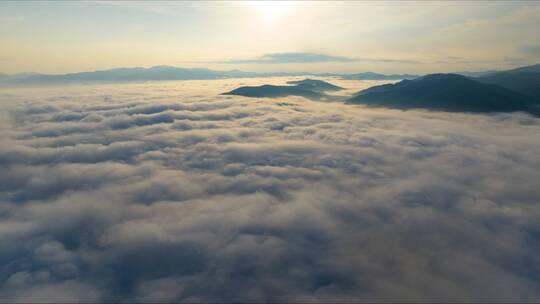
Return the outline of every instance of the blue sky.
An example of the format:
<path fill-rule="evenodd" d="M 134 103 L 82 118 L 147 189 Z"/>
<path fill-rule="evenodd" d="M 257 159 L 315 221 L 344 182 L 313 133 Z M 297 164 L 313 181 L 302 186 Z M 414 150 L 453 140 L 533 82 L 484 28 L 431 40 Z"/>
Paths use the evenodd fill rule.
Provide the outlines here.
<path fill-rule="evenodd" d="M 496 69 L 536 63 L 540 60 L 540 39 L 537 34 L 540 23 L 540 3 L 536 2 L 262 2 L 64 2 L 9 2 L 0 2 L 0 72 L 9 73 L 28 71 L 51 73 L 61 73 L 129 66 L 143 66 L 166 65 L 259 71 L 354 72 L 372 70 L 383 72 L 402 72 L 421 73 L 425 72 Z"/>

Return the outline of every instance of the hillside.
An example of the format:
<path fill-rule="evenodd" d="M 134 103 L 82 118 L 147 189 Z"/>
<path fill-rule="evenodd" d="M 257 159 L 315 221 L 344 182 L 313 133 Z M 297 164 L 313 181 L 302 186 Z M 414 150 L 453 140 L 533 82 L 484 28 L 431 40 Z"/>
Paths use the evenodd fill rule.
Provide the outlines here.
<path fill-rule="evenodd" d="M 495 112 L 526 111 L 533 114 L 538 115 L 538 106 L 532 97 L 495 85 L 482 83 L 457 74 L 431 74 L 412 80 L 404 80 L 398 83 L 372 87 L 362 91 L 347 101 L 351 103 L 360 103 L 375 106 L 381 106 L 405 109 L 419 108 L 437 110 L 464 112 Z"/>

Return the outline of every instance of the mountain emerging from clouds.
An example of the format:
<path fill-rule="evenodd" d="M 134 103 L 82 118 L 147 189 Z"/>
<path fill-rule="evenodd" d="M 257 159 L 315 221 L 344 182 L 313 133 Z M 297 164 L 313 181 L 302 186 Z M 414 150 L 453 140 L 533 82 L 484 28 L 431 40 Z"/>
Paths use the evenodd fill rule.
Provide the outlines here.
<path fill-rule="evenodd" d="M 303 79 L 305 80 L 293 81 L 289 81 L 286 83 L 296 85 L 297 89 L 298 88 L 319 92 L 332 91 L 338 91 L 343 89 L 343 88 L 332 84 L 321 80 L 311 79 Z"/>
<path fill-rule="evenodd" d="M 524 111 L 540 116 L 540 107 L 533 97 L 510 90 L 497 85 L 481 83 L 459 74 L 431 74 L 412 80 L 404 80 L 397 83 L 371 87 L 360 92 L 350 99 L 348 103 L 360 103 L 375 106 L 380 106 L 407 109 L 421 108 L 425 109 L 462 112 L 501 112 Z"/>
<path fill-rule="evenodd" d="M 248 72 L 237 70 L 221 71 L 199 68 L 181 68 L 169 66 L 157 66 L 149 68 L 121 68 L 99 71 L 53 75 L 33 73 L 23 73 L 12 75 L 0 74 L 0 85 L 6 86 L 19 85 L 39 85 L 81 83 L 107 83 L 172 80 L 205 80 L 230 78 L 291 76 L 310 75 L 326 77 L 336 77 L 353 80 L 403 80 L 398 83 L 372 87 L 356 94 L 347 102 L 401 108 L 423 108 L 437 110 L 469 112 L 491 112 L 524 111 L 538 115 L 538 101 L 540 97 L 540 64 L 491 73 L 485 72 L 474 74 L 479 76 L 475 77 L 456 74 L 434 74 L 421 77 L 409 74 L 395 74 L 387 75 L 370 72 L 351 74 L 317 73 L 299 73 L 277 72 L 270 73 Z M 315 100 L 334 98 L 325 92 L 336 91 L 342 88 L 320 80 L 305 79 L 300 81 L 290 81 L 288 86 L 265 85 L 250 87 L 242 87 L 223 94 L 253 97 L 273 97 L 300 96 Z"/>
<path fill-rule="evenodd" d="M 246 86 L 240 87 L 229 92 L 223 93 L 223 95 L 236 95 L 248 97 L 260 97 L 274 98 L 290 96 L 300 96 L 309 99 L 316 100 L 325 99 L 329 99 L 332 97 L 326 94 L 327 91 L 338 91 L 343 89 L 343 88 L 321 80 L 311 79 L 303 79 L 305 80 L 291 81 L 286 82 L 292 85 L 282 86 L 272 85 L 250 86 Z"/>
<path fill-rule="evenodd" d="M 274 98 L 292 96 L 300 96 L 308 99 L 317 100 L 322 99 L 324 95 L 318 92 L 313 91 L 295 86 L 287 86 L 265 85 L 259 86 L 246 86 L 240 87 L 229 92 L 223 93 L 223 95 L 235 95 L 248 97 L 267 98 Z"/>
<path fill-rule="evenodd" d="M 374 86 L 354 94 L 347 102 L 403 109 L 426 109 L 443 111 L 466 112 L 506 112 L 523 111 L 540 117 L 540 73 L 535 72 L 540 69 L 540 64 L 491 74 L 476 78 L 455 74 L 432 74 L 412 79 L 405 79 L 397 83 Z M 300 96 L 310 99 L 318 100 L 328 96 L 325 91 L 339 90 L 341 88 L 320 80 L 307 79 L 299 81 L 289 81 L 295 86 L 277 86 L 267 85 L 252 87 L 241 87 L 225 94 L 252 97 L 271 97 Z M 491 81 L 497 84 L 487 83 Z"/>
<path fill-rule="evenodd" d="M 540 63 L 535 65 L 533 65 L 505 71 L 488 74 L 477 78 L 478 81 L 491 84 L 495 84 L 527 95 L 536 98 L 540 97 Z"/>
<path fill-rule="evenodd" d="M 269 98 L 274 98 L 290 96 L 300 96 L 308 99 L 317 100 L 331 98 L 324 92 L 342 90 L 343 88 L 321 80 L 309 79 L 303 79 L 305 80 L 293 81 L 288 81 L 287 83 L 292 85 L 282 86 L 272 85 L 250 86 L 246 86 L 240 87 L 229 92 L 223 93 L 223 95 L 236 95 L 248 97 Z"/>

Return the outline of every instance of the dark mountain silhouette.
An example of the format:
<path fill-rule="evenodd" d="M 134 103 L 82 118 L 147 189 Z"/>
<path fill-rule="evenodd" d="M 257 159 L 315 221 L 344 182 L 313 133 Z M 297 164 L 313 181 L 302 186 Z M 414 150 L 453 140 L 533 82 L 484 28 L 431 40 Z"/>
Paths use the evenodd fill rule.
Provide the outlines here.
<path fill-rule="evenodd" d="M 412 80 L 404 80 L 397 83 L 372 87 L 362 91 L 347 101 L 351 103 L 360 103 L 375 106 L 380 106 L 406 109 L 419 108 L 437 110 L 463 112 L 498 112 L 525 111 L 536 115 L 540 115 L 539 106 L 532 97 L 498 86 L 479 82 L 458 74 L 431 74 Z"/>
<path fill-rule="evenodd" d="M 477 78 L 477 80 L 484 83 L 495 84 L 505 88 L 510 89 L 533 97 L 540 98 L 540 73 L 528 72 L 520 72 L 516 73 L 504 72 L 492 74 Z"/>
<path fill-rule="evenodd" d="M 419 75 L 403 74 L 395 74 L 387 75 L 371 72 L 365 72 L 363 73 L 351 74 L 340 76 L 344 79 L 353 80 L 394 80 L 409 79 L 413 79 L 419 77 Z"/>
<path fill-rule="evenodd" d="M 311 79 L 303 79 L 305 80 L 293 81 L 289 81 L 286 83 L 296 85 L 297 88 L 300 88 L 312 91 L 320 92 L 331 91 L 336 91 L 344 89 L 340 87 L 321 80 Z"/>
<path fill-rule="evenodd" d="M 246 86 L 240 87 L 229 92 L 223 93 L 223 95 L 236 95 L 250 97 L 266 97 L 273 98 L 291 96 L 299 96 L 304 97 L 309 99 L 318 100 L 324 97 L 324 94 L 317 92 L 297 87 L 298 86 L 285 86 L 265 85 L 260 86 Z"/>
<path fill-rule="evenodd" d="M 312 79 L 303 79 L 305 80 L 292 81 L 286 82 L 289 84 L 293 84 L 295 85 L 283 86 L 270 85 L 254 86 L 243 86 L 229 92 L 223 93 L 223 95 L 237 95 L 249 97 L 267 97 L 271 98 L 291 96 L 299 96 L 314 100 L 327 99 L 334 99 L 337 97 L 326 95 L 325 91 L 333 91 L 342 90 L 343 88 L 324 81 Z"/>
<path fill-rule="evenodd" d="M 475 78 L 479 81 L 485 83 L 495 84 L 505 88 L 513 90 L 539 99 L 540 97 L 540 63 L 535 65 L 527 66 L 505 71 L 490 74 Z"/>

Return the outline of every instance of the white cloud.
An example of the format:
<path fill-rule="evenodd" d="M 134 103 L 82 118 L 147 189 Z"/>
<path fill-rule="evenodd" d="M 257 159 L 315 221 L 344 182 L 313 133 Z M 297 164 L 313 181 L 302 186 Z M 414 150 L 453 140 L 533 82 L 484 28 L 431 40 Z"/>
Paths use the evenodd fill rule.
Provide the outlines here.
<path fill-rule="evenodd" d="M 218 95 L 235 87 L 270 79 L 245 79 L 51 88 L 9 92 L 1 94 L 3 111 L 13 119 L 4 121 L 0 135 L 0 239 L 4 245 L 0 251 L 0 299 L 4 301 L 256 301 L 409 300 L 520 301 L 539 298 L 538 215 L 540 158 L 539 119 L 521 113 L 488 115 L 374 109 L 336 103 L 317 103 L 300 98 L 254 99 Z M 369 82 L 329 80 L 354 92 Z M 281 83 L 289 79 L 272 79 Z"/>

